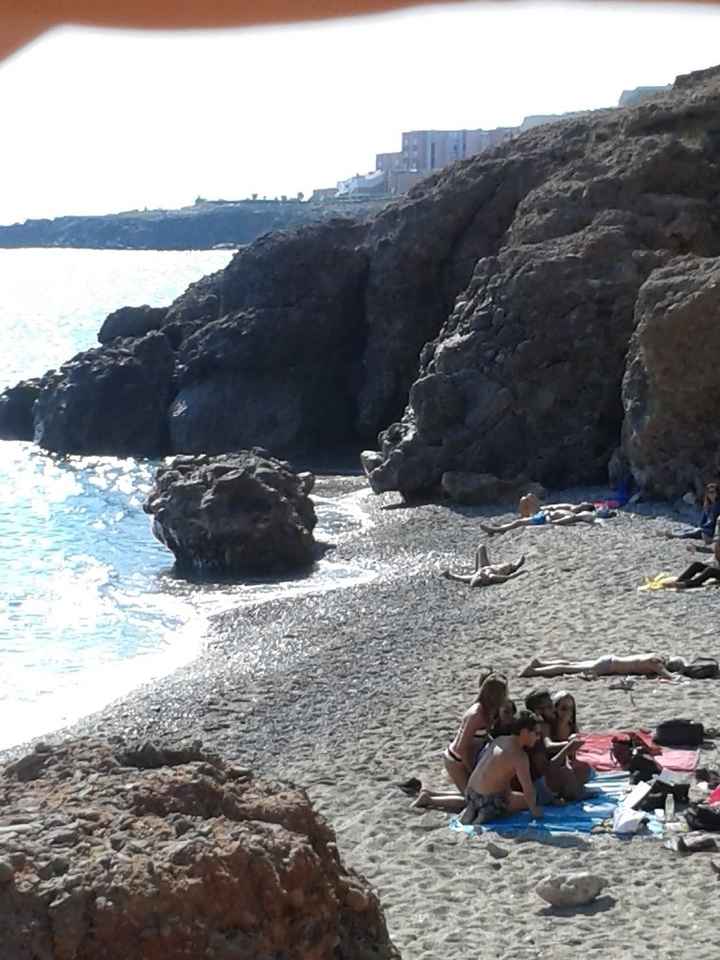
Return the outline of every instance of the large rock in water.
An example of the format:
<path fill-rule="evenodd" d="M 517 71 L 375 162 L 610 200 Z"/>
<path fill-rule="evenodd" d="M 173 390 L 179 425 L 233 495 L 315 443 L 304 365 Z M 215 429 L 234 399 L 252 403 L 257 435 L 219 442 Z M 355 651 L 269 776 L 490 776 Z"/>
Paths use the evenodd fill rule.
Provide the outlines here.
<path fill-rule="evenodd" d="M 53 747 L 38 745 L 34 753 L 5 768 L 0 778 L 0 953 L 3 960 L 177 960 L 208 958 L 215 960 L 398 960 L 376 897 L 365 880 L 341 863 L 332 830 L 314 811 L 305 793 L 296 787 L 261 781 L 199 749 L 163 749 L 148 743 L 138 747 L 82 739 Z"/>
<path fill-rule="evenodd" d="M 167 313 L 167 308 L 154 308 L 147 305 L 136 307 L 126 306 L 109 314 L 98 332 L 98 339 L 101 344 L 106 344 L 117 338 L 141 337 L 153 330 L 160 329 Z"/>
<path fill-rule="evenodd" d="M 683 257 L 652 273 L 640 290 L 635 310 L 635 331 L 631 340 L 622 392 L 625 415 L 622 438 L 624 452 L 636 482 L 643 490 L 668 498 L 680 496 L 690 489 L 700 494 L 704 483 L 717 477 L 720 466 L 720 439 L 716 410 L 720 365 L 720 258 Z"/>
<path fill-rule="evenodd" d="M 363 291 L 368 259 L 360 247 L 365 228 L 350 221 L 337 221 L 329 227 L 307 227 L 294 234 L 270 234 L 239 253 L 224 272 L 219 287 L 218 319 L 211 319 L 183 341 L 178 349 L 179 391 L 170 411 L 171 448 L 178 453 L 219 453 L 261 444 L 282 455 L 342 445 L 353 432 L 354 396 L 358 386 L 363 339 Z M 169 322 L 192 318 L 192 301 L 168 311 Z M 204 289 L 197 293 L 212 307 L 211 293 Z"/>
<path fill-rule="evenodd" d="M 312 532 L 316 523 L 314 505 L 309 497 L 315 478 L 310 473 L 295 474 L 286 462 L 274 459 L 264 450 L 255 449 L 216 457 L 202 456 L 177 457 L 157 471 L 154 487 L 144 505 L 144 510 L 153 517 L 153 531 L 156 537 L 173 552 L 179 571 L 230 575 L 279 571 L 306 566 L 315 560 L 316 546 Z"/>
<path fill-rule="evenodd" d="M 33 407 L 41 392 L 43 382 L 40 378 L 20 382 L 13 387 L 8 388 L 0 394 L 0 439 L 31 441 L 34 436 Z"/>
<path fill-rule="evenodd" d="M 64 454 L 100 454 L 123 456 L 159 456 L 167 451 L 167 410 L 173 388 L 174 356 L 168 340 L 162 333 L 152 332 L 141 338 L 114 341 L 112 345 L 93 349 L 77 355 L 45 378 L 43 388 L 33 408 L 35 441 L 45 449 Z"/>

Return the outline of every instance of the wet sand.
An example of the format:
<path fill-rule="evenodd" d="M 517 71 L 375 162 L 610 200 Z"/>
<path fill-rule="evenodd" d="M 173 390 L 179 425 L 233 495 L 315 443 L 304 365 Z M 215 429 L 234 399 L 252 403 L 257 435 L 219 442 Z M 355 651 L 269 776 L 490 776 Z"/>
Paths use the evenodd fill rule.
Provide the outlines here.
<path fill-rule="evenodd" d="M 692 559 L 686 542 L 660 539 L 659 531 L 677 526 L 677 517 L 665 506 L 649 504 L 593 526 L 526 528 L 487 540 L 478 525 L 483 517 L 511 518 L 506 508 L 478 509 L 432 504 L 395 509 L 396 495 L 359 499 L 372 524 L 336 548 L 338 556 L 376 574 L 374 582 L 232 611 L 214 619 L 203 658 L 162 681 L 141 690 L 74 726 L 71 731 L 171 742 L 196 739 L 257 772 L 302 784 L 335 829 L 343 857 L 369 878 L 380 894 L 391 934 L 406 960 L 489 958 L 609 958 L 716 960 L 720 943 L 717 919 L 718 886 L 705 853 L 682 859 L 651 839 L 624 841 L 605 836 L 551 843 L 499 841 L 510 853 L 500 861 L 489 855 L 486 840 L 453 834 L 443 813 L 414 811 L 395 783 L 415 775 L 434 787 L 446 784 L 439 756 L 475 693 L 478 668 L 488 664 L 508 674 L 512 695 L 519 701 L 537 681 L 517 678 L 531 656 L 585 658 L 608 653 L 718 654 L 719 593 L 713 587 L 687 592 L 638 593 L 644 575 L 681 571 Z M 639 679 L 632 692 L 611 689 L 611 681 L 568 677 L 548 682 L 575 694 L 581 727 L 653 726 L 661 719 L 682 715 L 720 728 L 720 681 L 669 683 Z M 551 910 L 534 892 L 534 885 L 548 870 L 591 869 L 608 878 L 608 888 L 595 905 L 566 913 Z M 487 541 L 492 561 L 526 556 L 525 574 L 506 584 L 472 590 L 438 575 L 442 566 L 469 566 L 476 544 Z M 601 492 L 585 489 L 553 493 L 552 499 L 582 500 Z M 337 480 L 336 492 L 363 489 L 360 477 Z M 719 766 L 718 753 L 702 752 L 701 764 Z"/>

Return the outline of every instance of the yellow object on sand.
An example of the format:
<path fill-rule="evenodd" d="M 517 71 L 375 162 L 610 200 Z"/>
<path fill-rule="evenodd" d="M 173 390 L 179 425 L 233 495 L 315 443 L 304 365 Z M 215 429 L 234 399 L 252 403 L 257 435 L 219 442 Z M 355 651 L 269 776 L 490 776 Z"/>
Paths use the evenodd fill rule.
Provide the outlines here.
<path fill-rule="evenodd" d="M 637 588 L 641 591 L 654 591 L 674 587 L 677 581 L 676 577 L 666 572 L 662 572 L 652 577 L 644 577 L 644 584 Z"/>

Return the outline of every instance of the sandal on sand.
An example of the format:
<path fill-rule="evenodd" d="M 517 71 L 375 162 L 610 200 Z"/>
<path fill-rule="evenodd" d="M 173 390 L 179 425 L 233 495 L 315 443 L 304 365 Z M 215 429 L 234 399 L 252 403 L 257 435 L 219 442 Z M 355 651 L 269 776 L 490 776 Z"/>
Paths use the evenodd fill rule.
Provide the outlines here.
<path fill-rule="evenodd" d="M 421 781 L 414 777 L 396 784 L 397 787 L 409 796 L 413 796 L 419 793 L 422 787 Z"/>

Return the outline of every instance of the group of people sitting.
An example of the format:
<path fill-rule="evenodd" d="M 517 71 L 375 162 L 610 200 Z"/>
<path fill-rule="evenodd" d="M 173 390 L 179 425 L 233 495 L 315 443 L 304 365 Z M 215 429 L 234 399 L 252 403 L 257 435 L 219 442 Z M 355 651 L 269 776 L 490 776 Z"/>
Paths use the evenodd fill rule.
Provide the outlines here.
<path fill-rule="evenodd" d="M 577 751 L 584 744 L 578 733 L 575 699 L 567 690 L 552 692 L 546 689 L 534 689 L 525 697 L 524 709 L 518 711 L 516 703 L 509 697 L 507 679 L 499 674 L 487 671 L 480 675 L 478 698 L 464 714 L 458 732 L 443 754 L 444 767 L 455 787 L 455 791 L 435 793 L 422 788 L 414 802 L 414 807 L 438 809 L 460 814 L 463 823 L 480 823 L 522 810 L 529 810 L 535 818 L 542 816 L 542 805 L 580 799 L 591 773 L 590 767 L 577 759 Z"/>

